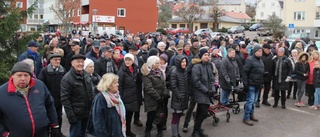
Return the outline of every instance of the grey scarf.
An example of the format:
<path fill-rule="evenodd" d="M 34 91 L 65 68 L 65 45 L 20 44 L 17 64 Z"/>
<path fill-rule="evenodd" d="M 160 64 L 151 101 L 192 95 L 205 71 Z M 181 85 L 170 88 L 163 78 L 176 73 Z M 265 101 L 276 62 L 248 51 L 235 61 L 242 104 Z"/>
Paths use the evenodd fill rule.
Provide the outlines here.
<path fill-rule="evenodd" d="M 281 83 L 281 79 L 282 69 L 282 63 L 283 57 L 278 57 L 278 59 L 276 63 L 276 69 L 275 76 L 278 76 L 278 82 Z M 278 74 L 279 72 L 279 76 Z"/>

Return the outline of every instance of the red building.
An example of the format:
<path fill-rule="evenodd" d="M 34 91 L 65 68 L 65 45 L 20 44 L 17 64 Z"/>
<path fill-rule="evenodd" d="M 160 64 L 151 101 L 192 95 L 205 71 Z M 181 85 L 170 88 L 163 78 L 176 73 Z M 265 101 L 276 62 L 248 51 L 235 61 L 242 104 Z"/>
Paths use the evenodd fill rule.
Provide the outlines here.
<path fill-rule="evenodd" d="M 93 29 L 92 24 L 97 21 L 98 27 L 97 29 L 99 33 L 106 31 L 107 33 L 111 30 L 122 30 L 125 32 L 135 33 L 138 32 L 153 32 L 156 30 L 158 19 L 158 15 L 157 0 L 133 0 L 135 1 L 127 0 L 81 0 L 81 12 L 80 16 L 73 18 L 73 25 L 78 28 L 84 28 L 85 25 L 87 30 L 92 31 Z M 94 9 L 97 11 L 94 14 Z"/>

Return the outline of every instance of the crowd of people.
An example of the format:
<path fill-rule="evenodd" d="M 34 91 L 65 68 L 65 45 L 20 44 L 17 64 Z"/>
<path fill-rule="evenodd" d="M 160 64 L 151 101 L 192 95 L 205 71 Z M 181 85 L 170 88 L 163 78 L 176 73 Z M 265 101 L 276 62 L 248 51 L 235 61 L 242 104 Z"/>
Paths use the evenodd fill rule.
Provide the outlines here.
<path fill-rule="evenodd" d="M 99 137 L 133 137 L 137 135 L 131 131 L 131 124 L 141 127 L 145 125 L 140 121 L 140 110 L 142 105 L 147 115 L 145 126 L 145 137 L 150 137 L 153 124 L 157 126 L 157 136 L 162 137 L 167 125 L 171 126 L 172 137 L 181 137 L 180 130 L 180 123 L 183 124 L 182 131 L 187 133 L 193 112 L 196 107 L 192 137 L 208 137 L 201 125 L 208 116 L 208 107 L 213 104 L 212 98 L 218 96 L 222 105 L 230 107 L 229 97 L 232 92 L 239 89 L 238 98 L 234 101 L 246 101 L 244 109 L 243 123 L 252 127 L 258 120 L 254 115 L 255 107 L 260 107 L 260 103 L 267 106 L 271 106 L 268 100 L 270 90 L 274 99 L 273 108 L 277 108 L 281 98 L 281 108 L 286 110 L 286 99 L 290 99 L 292 93 L 293 99 L 297 99 L 296 106 L 301 107 L 305 106 L 301 99 L 307 94 L 309 109 L 319 109 L 320 81 L 320 61 L 318 49 L 313 42 L 304 42 L 298 38 L 290 46 L 285 36 L 280 39 L 251 40 L 244 35 L 230 36 L 211 36 L 205 33 L 198 36 L 193 34 L 162 35 L 128 34 L 121 41 L 116 36 L 100 35 L 84 37 L 78 34 L 68 35 L 58 33 L 46 37 L 40 36 L 35 40 L 29 42 L 27 50 L 19 56 L 18 62 L 14 66 L 9 81 L 0 87 L 0 132 L 2 136 L 39 136 L 64 137 L 61 131 L 63 107 L 70 126 L 70 137 L 83 137 L 88 134 Z M 185 118 L 183 123 L 179 121 L 184 113 Z M 172 119 L 168 121 L 168 115 L 172 115 Z M 39 52 L 39 48 L 44 48 L 43 52 Z M 259 100 L 262 93 L 262 101 Z M 219 96 L 219 89 L 222 89 Z"/>

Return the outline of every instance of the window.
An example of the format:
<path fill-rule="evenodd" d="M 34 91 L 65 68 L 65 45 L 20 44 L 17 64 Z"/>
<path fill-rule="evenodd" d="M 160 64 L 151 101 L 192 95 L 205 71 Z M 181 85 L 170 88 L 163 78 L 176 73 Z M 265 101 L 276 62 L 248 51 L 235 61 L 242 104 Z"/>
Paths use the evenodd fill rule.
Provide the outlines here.
<path fill-rule="evenodd" d="M 34 15 L 34 19 L 38 19 L 38 15 Z"/>
<path fill-rule="evenodd" d="M 264 17 L 264 12 L 261 12 L 260 15 L 262 17 Z"/>
<path fill-rule="evenodd" d="M 295 0 L 295 2 L 304 2 L 306 0 Z"/>
<path fill-rule="evenodd" d="M 171 24 L 171 28 L 177 28 L 177 24 Z"/>
<path fill-rule="evenodd" d="M 237 8 L 237 7 L 235 7 L 234 9 L 236 12 Z"/>
<path fill-rule="evenodd" d="M 4 1 L 4 6 L 8 6 L 7 7 L 11 6 L 11 2 L 9 1 Z"/>
<path fill-rule="evenodd" d="M 81 10 L 79 8 L 78 10 L 78 16 L 82 15 L 81 14 Z"/>
<path fill-rule="evenodd" d="M 40 19 L 43 19 L 43 15 L 40 15 Z"/>
<path fill-rule="evenodd" d="M 304 30 L 296 29 L 295 28 L 294 33 L 304 33 Z"/>
<path fill-rule="evenodd" d="M 74 17 L 75 17 L 75 9 L 73 9 L 72 12 L 71 16 Z"/>
<path fill-rule="evenodd" d="M 124 8 L 118 8 L 118 12 L 117 13 L 118 17 L 125 17 L 126 15 L 126 9 Z"/>
<path fill-rule="evenodd" d="M 315 33 L 314 37 L 319 37 L 319 30 L 316 30 Z"/>
<path fill-rule="evenodd" d="M 299 11 L 298 12 L 294 12 L 294 20 L 305 20 L 305 12 Z"/>
<path fill-rule="evenodd" d="M 265 3 L 262 3 L 262 8 L 265 8 Z"/>
<path fill-rule="evenodd" d="M 16 7 L 19 8 L 23 8 L 23 2 L 16 2 Z"/>
<path fill-rule="evenodd" d="M 316 14 L 315 19 L 318 20 L 320 19 L 320 12 L 316 12 Z"/>
<path fill-rule="evenodd" d="M 185 28 L 185 24 L 180 24 L 180 28 Z"/>

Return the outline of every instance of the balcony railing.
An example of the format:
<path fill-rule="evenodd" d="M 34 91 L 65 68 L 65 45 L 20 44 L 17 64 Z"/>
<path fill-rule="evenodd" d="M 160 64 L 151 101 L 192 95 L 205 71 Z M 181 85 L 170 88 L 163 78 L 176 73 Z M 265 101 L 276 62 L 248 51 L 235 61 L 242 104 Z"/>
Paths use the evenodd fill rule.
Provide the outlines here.
<path fill-rule="evenodd" d="M 82 14 L 80 18 L 80 22 L 89 22 L 89 14 Z"/>
<path fill-rule="evenodd" d="M 27 24 L 43 24 L 44 22 L 44 20 L 42 19 L 27 19 Z"/>

